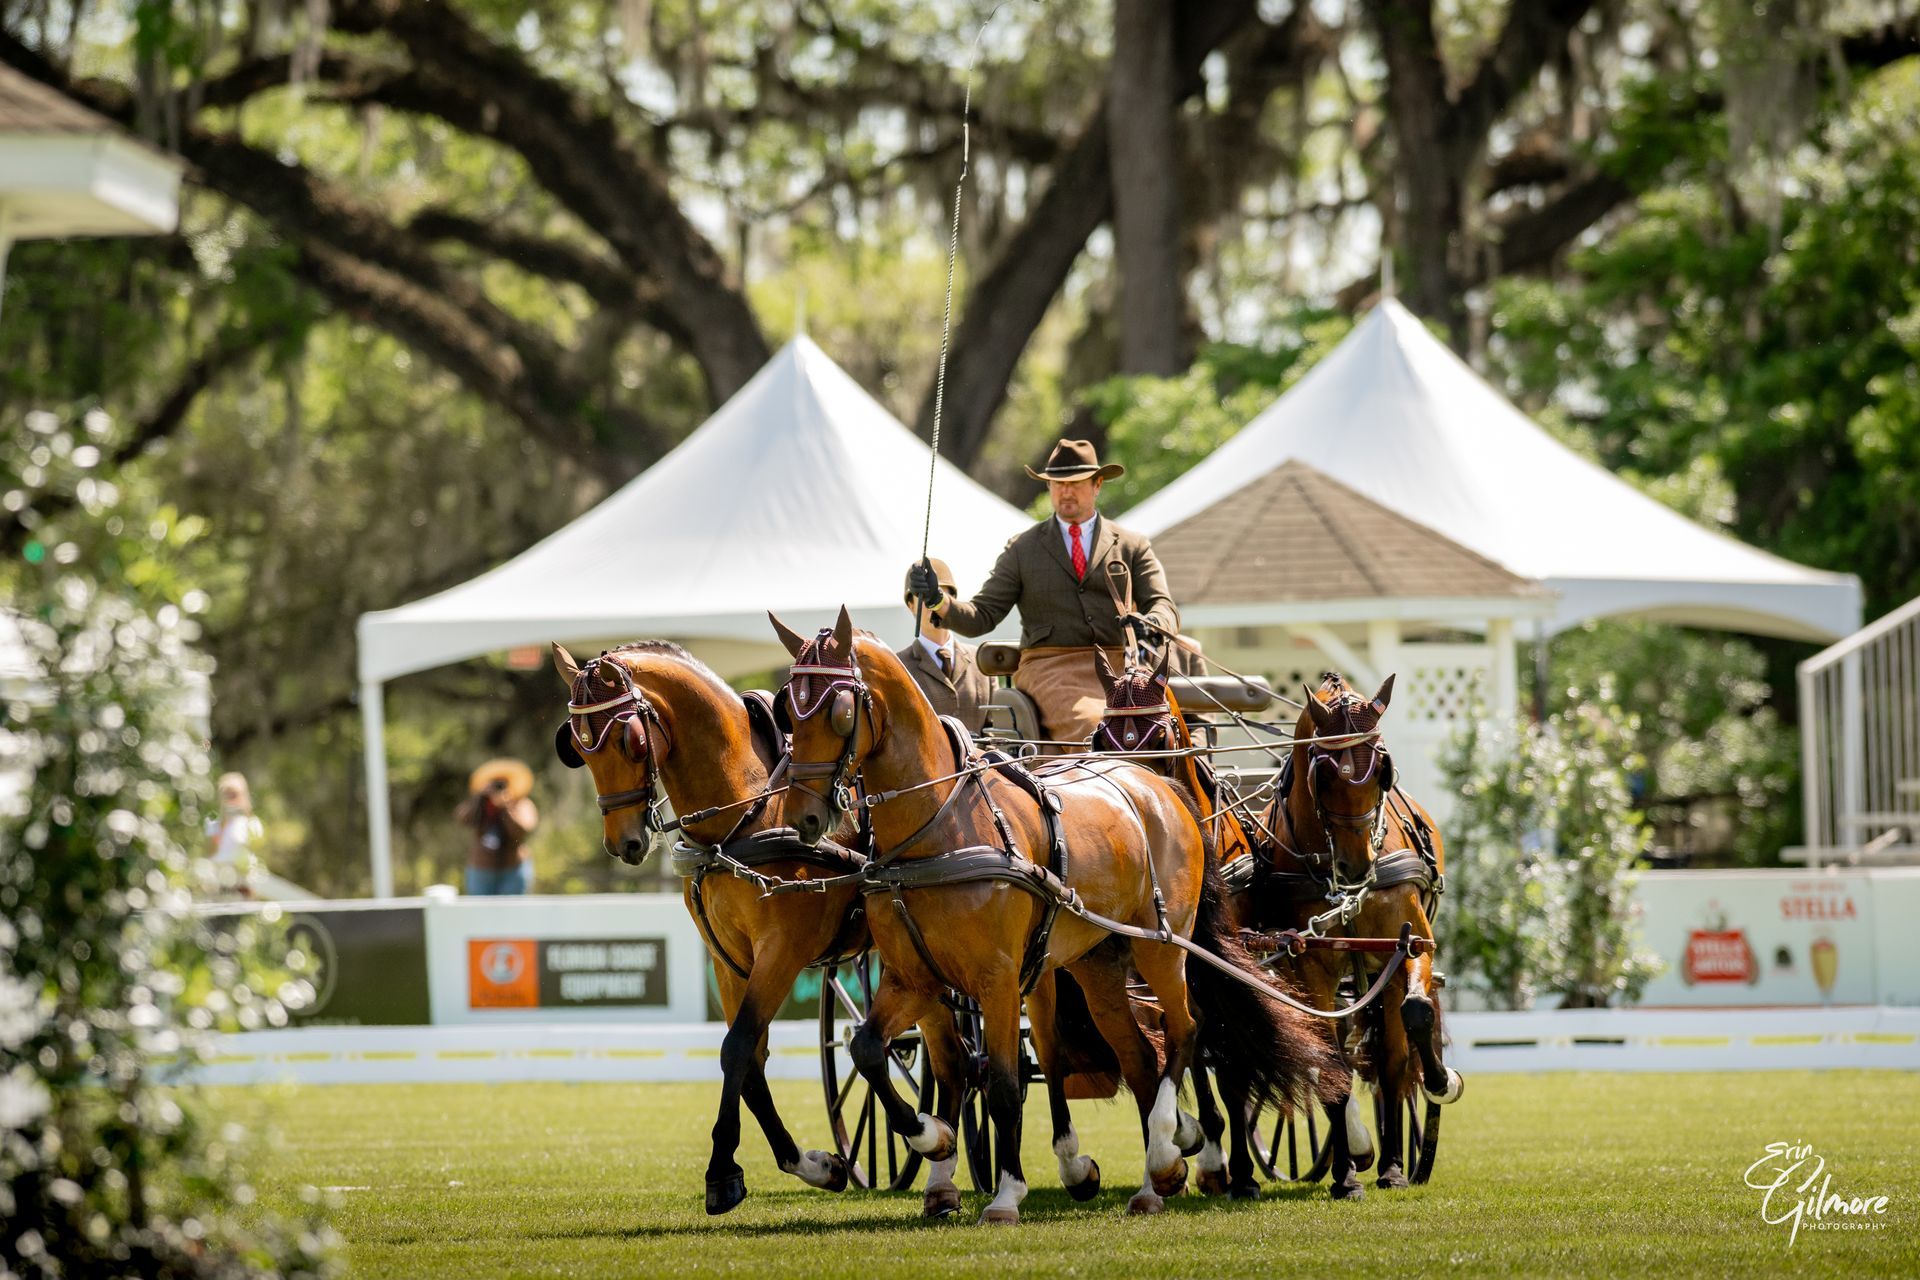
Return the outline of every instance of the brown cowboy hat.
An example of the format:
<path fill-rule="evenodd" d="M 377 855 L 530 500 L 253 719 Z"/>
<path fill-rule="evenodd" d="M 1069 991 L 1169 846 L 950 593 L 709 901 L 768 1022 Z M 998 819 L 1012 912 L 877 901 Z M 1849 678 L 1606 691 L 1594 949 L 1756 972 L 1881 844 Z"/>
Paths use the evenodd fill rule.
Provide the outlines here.
<path fill-rule="evenodd" d="M 513 758 L 497 758 L 484 763 L 474 770 L 469 781 L 470 794 L 480 794 L 497 778 L 506 782 L 506 797 L 510 803 L 525 798 L 530 794 L 534 780 L 532 771 L 524 762 Z"/>
<path fill-rule="evenodd" d="M 1030 467 L 1025 468 L 1029 476 L 1040 481 L 1073 481 L 1093 477 L 1103 480 L 1112 479 L 1125 473 L 1124 465 L 1114 463 L 1101 465 L 1094 446 L 1090 441 L 1063 438 L 1054 446 L 1043 469 L 1037 471 Z"/>
<path fill-rule="evenodd" d="M 935 574 L 938 585 L 951 596 L 958 594 L 953 572 L 943 559 L 929 558 L 929 562 Z M 912 569 L 910 566 L 904 590 L 904 603 L 911 608 L 915 603 L 911 582 Z"/>

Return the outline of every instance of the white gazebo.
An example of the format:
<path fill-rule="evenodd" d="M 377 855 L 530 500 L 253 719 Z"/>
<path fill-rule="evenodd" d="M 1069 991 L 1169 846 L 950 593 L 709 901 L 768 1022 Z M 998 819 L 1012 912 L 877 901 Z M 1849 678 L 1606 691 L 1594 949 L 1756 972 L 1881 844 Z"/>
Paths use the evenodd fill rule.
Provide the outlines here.
<path fill-rule="evenodd" d="M 4 304 L 5 267 L 12 244 L 25 239 L 162 234 L 172 232 L 177 224 L 181 162 L 137 140 L 117 125 L 9 67 L 0 64 L 0 305 Z"/>
<path fill-rule="evenodd" d="M 788 660 L 767 623 L 769 609 L 799 629 L 828 625 L 844 603 L 859 624 L 900 645 L 910 638 L 913 621 L 901 603 L 905 570 L 919 554 L 926 512 L 930 450 L 808 339 L 799 336 L 671 454 L 581 517 L 516 557 L 469 582 L 406 606 L 361 616 L 357 629 L 375 894 L 390 895 L 392 879 L 382 688 L 386 681 L 413 672 L 533 643 L 606 644 L 647 637 L 679 640 L 726 677 L 769 669 Z M 933 502 L 929 552 L 947 561 L 962 583 L 983 581 L 1006 540 L 1029 523 L 1023 514 L 940 459 Z"/>

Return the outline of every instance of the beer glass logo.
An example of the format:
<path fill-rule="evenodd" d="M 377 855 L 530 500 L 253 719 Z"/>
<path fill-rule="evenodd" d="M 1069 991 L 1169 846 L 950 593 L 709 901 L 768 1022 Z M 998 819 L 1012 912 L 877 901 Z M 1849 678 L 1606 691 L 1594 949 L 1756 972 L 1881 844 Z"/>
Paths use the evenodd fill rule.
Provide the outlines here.
<path fill-rule="evenodd" d="M 1823 934 L 1815 938 L 1810 948 L 1810 962 L 1814 978 L 1823 999 L 1830 999 L 1837 979 L 1837 947 L 1831 938 Z"/>

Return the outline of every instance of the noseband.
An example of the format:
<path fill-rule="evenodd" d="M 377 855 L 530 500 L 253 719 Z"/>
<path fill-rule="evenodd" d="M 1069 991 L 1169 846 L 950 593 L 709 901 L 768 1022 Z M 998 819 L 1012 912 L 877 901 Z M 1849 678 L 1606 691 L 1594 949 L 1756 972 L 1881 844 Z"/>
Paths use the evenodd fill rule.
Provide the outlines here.
<path fill-rule="evenodd" d="M 825 629 L 798 654 L 783 692 L 792 722 L 796 724 L 826 712 L 828 728 L 842 738 L 842 748 L 834 761 L 806 763 L 791 759 L 788 770 L 789 785 L 814 795 L 839 816 L 859 807 L 852 787 L 858 772 L 854 762 L 860 721 L 864 716 L 874 743 L 880 738 L 873 694 L 859 672 L 855 657 L 849 650 L 847 666 L 826 662 L 823 656 L 833 631 Z M 813 780 L 827 778 L 825 792 L 809 784 Z"/>
<path fill-rule="evenodd" d="M 1171 748 L 1172 741 L 1169 735 L 1171 707 L 1164 700 L 1156 705 L 1136 707 L 1107 707 L 1102 719 L 1096 727 L 1090 745 L 1094 752 L 1129 752 L 1154 750 L 1157 746 Z"/>
<path fill-rule="evenodd" d="M 597 797 L 598 806 L 603 815 L 635 807 L 643 807 L 642 835 L 649 835 L 655 828 L 658 806 L 659 760 L 672 741 L 660 716 L 624 664 L 604 654 L 582 666 L 574 689 L 585 688 L 590 675 L 609 667 L 616 675 L 622 690 L 608 699 L 586 703 L 568 701 L 568 722 L 559 730 L 561 760 L 570 764 L 567 747 L 571 747 L 574 760 L 603 750 L 618 729 L 620 747 L 631 761 L 644 767 L 645 782 L 637 788 Z M 594 716 L 607 715 L 597 734 L 591 729 Z M 663 747 L 657 753 L 653 744 L 656 733 Z"/>

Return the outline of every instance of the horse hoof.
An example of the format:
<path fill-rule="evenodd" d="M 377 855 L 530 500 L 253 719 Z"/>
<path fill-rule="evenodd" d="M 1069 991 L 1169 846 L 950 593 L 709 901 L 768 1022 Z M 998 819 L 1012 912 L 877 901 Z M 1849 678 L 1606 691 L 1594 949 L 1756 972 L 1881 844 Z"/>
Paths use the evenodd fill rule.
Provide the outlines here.
<path fill-rule="evenodd" d="M 850 1176 L 848 1162 L 838 1154 L 823 1154 L 823 1160 L 829 1172 L 829 1179 L 822 1189 L 835 1193 L 843 1192 L 849 1184 Z"/>
<path fill-rule="evenodd" d="M 1230 1193 L 1229 1179 L 1226 1169 L 1201 1169 L 1195 1184 L 1200 1193 L 1208 1195 L 1221 1195 Z"/>
<path fill-rule="evenodd" d="M 981 1214 L 978 1225 L 987 1226 L 1009 1226 L 1019 1223 L 1019 1212 L 1017 1208 L 1007 1207 L 998 1207 L 990 1204 Z"/>
<path fill-rule="evenodd" d="M 961 1208 L 961 1195 L 957 1185 L 938 1188 L 931 1188 L 926 1191 L 923 1202 L 923 1217 L 930 1219 L 941 1219 L 957 1215 Z"/>
<path fill-rule="evenodd" d="M 1188 1162 L 1183 1158 L 1179 1158 L 1166 1170 L 1153 1174 L 1151 1178 L 1153 1189 L 1161 1197 L 1177 1195 L 1186 1187 L 1188 1176 Z"/>
<path fill-rule="evenodd" d="M 1394 1190 L 1405 1189 L 1409 1187 L 1409 1182 L 1403 1171 L 1396 1166 L 1383 1170 L 1376 1180 L 1376 1185 L 1383 1190 Z"/>
<path fill-rule="evenodd" d="M 1089 1172 L 1083 1180 L 1067 1187 L 1068 1194 L 1077 1202 L 1087 1202 L 1098 1196 L 1101 1188 L 1101 1175 L 1096 1161 L 1088 1157 Z"/>
<path fill-rule="evenodd" d="M 1358 1200 L 1364 1197 L 1364 1187 L 1357 1178 L 1350 1175 L 1346 1180 L 1333 1182 L 1330 1185 L 1331 1198 L 1335 1200 Z"/>
<path fill-rule="evenodd" d="M 1134 1195 L 1129 1201 L 1127 1211 L 1129 1215 L 1147 1215 L 1158 1214 L 1164 1211 L 1164 1201 L 1160 1195 L 1143 1190 Z"/>
<path fill-rule="evenodd" d="M 723 1178 L 707 1180 L 705 1205 L 706 1213 L 710 1216 L 724 1215 L 740 1204 L 747 1196 L 743 1173 L 737 1170 Z"/>
<path fill-rule="evenodd" d="M 1206 1136 L 1198 1120 L 1179 1111 L 1174 1141 L 1183 1156 L 1192 1157 L 1198 1154 L 1205 1146 Z"/>
<path fill-rule="evenodd" d="M 1230 1186 L 1229 1195 L 1231 1199 L 1250 1201 L 1260 1199 L 1260 1189 L 1257 1183 L 1250 1179 L 1242 1182 L 1235 1182 Z"/>

